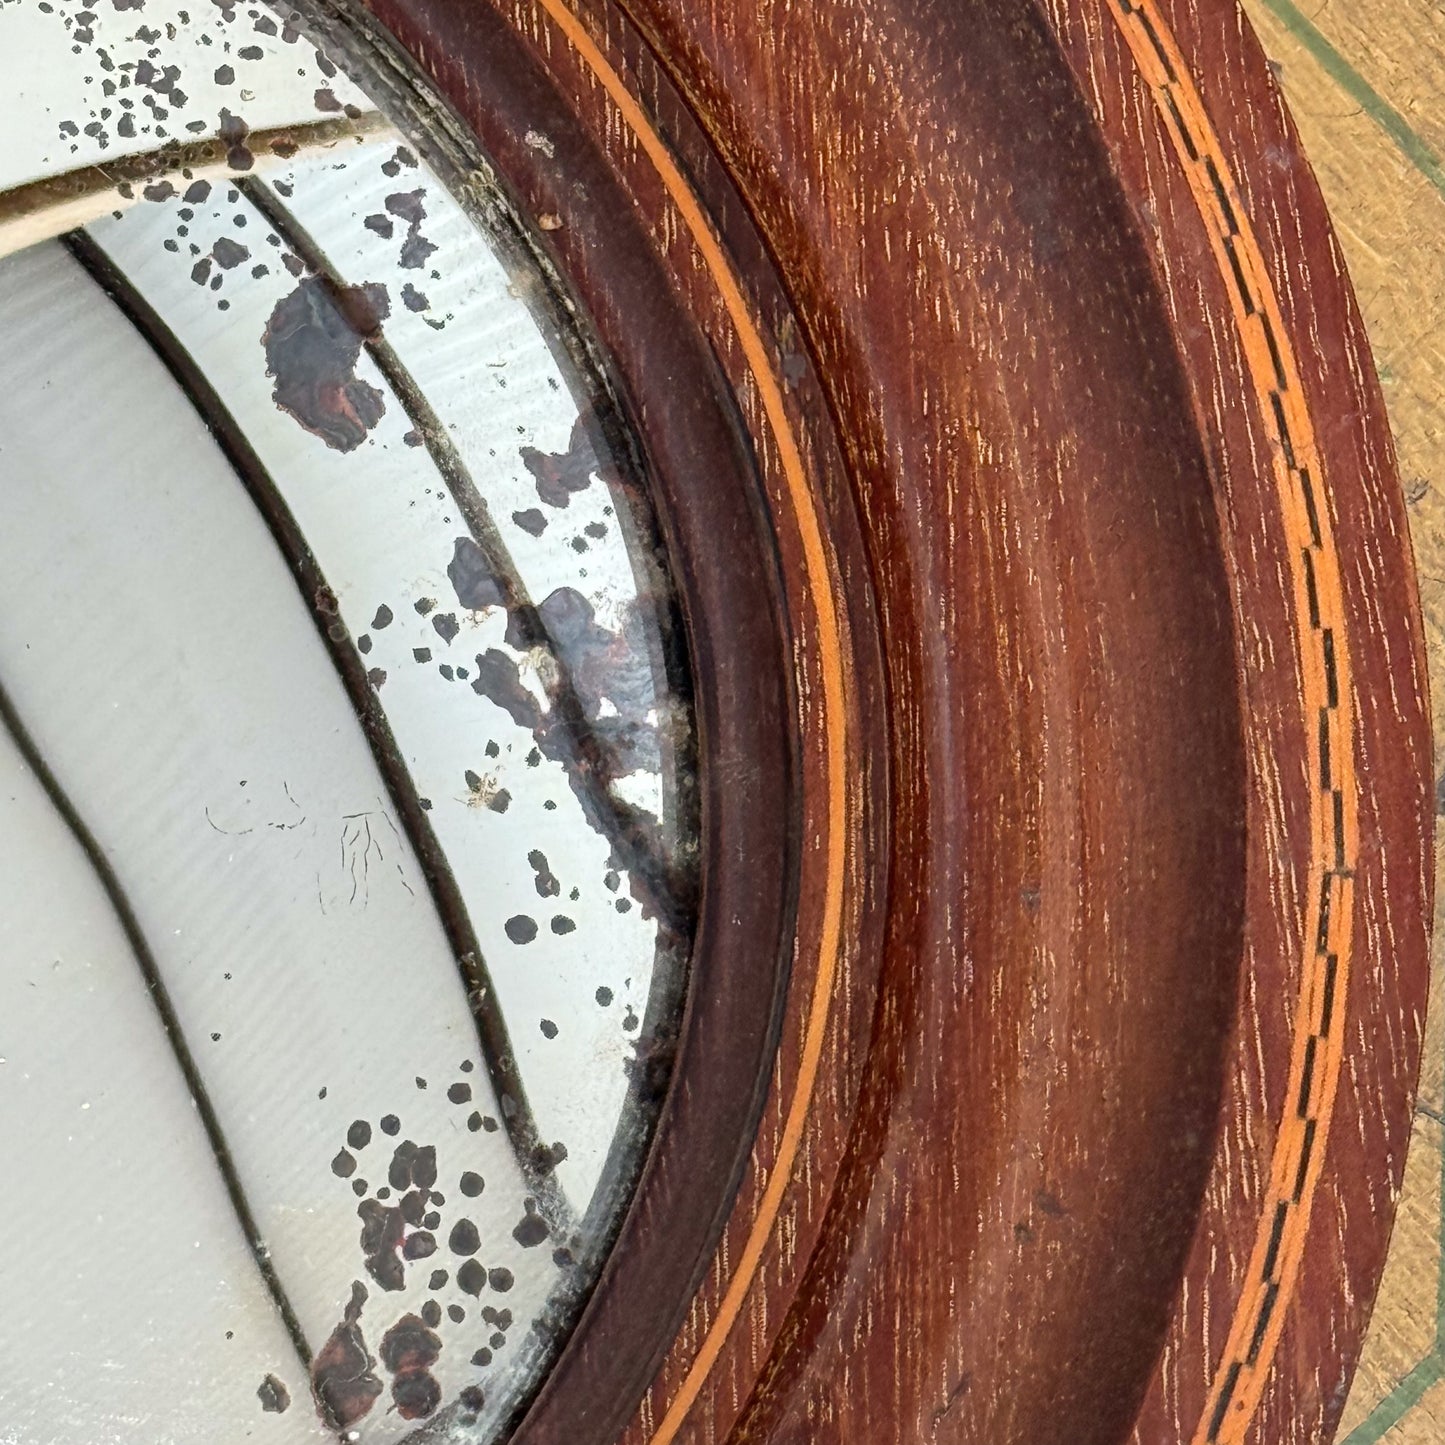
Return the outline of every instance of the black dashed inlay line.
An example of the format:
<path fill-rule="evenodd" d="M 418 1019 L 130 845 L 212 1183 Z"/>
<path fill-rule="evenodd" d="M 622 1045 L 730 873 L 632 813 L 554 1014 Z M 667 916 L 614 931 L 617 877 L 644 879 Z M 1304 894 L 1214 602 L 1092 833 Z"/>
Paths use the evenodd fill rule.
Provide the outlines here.
<path fill-rule="evenodd" d="M 1254 1333 L 1251 1342 L 1247 1363 L 1252 1366 L 1257 1363 L 1261 1347 L 1278 1298 L 1279 1288 L 1277 1282 L 1272 1282 L 1267 1286 L 1259 1312 Z"/>
<path fill-rule="evenodd" d="M 1288 1204 L 1281 1200 L 1277 1205 L 1263 1271 L 1266 1277 L 1274 1276 L 1285 1226 L 1289 1212 Z"/>
<path fill-rule="evenodd" d="M 1238 1361 L 1230 1366 L 1216 1404 L 1207 1438 L 1211 1441 L 1216 1440 L 1225 1418 L 1243 1366 Z"/>
<path fill-rule="evenodd" d="M 1283 407 L 1283 391 L 1275 390 L 1270 393 L 1270 403 L 1276 424 L 1277 435 L 1284 453 L 1286 464 L 1291 470 L 1299 470 L 1294 449 L 1293 441 Z M 1317 526 L 1312 526 L 1312 539 L 1315 545 L 1319 545 L 1318 530 Z M 1312 496 L 1306 503 L 1308 510 L 1313 510 Z"/>
<path fill-rule="evenodd" d="M 1259 314 L 1245 278 L 1232 235 L 1224 238 L 1224 248 L 1240 294 L 1243 300 L 1247 313 L 1252 315 Z"/>
<path fill-rule="evenodd" d="M 1164 101 L 1174 125 L 1179 140 L 1191 161 L 1198 162 L 1200 157 L 1192 137 L 1172 96 L 1166 92 L 1164 96 Z"/>
<path fill-rule="evenodd" d="M 1315 1060 L 1319 1039 L 1312 1035 L 1307 1042 L 1300 1088 L 1297 1103 L 1297 1112 L 1300 1118 L 1308 1118 L 1310 1111 L 1311 1093 Z"/>
<path fill-rule="evenodd" d="M 1239 235 L 1240 231 L 1235 213 L 1222 178 L 1213 157 L 1205 156 L 1205 167 L 1221 213 L 1226 223 L 1228 236 L 1233 237 Z"/>
<path fill-rule="evenodd" d="M 1321 642 L 1323 654 L 1327 695 L 1327 705 L 1331 710 L 1338 707 L 1339 695 L 1335 656 L 1334 634 L 1333 629 L 1323 629 Z"/>
<path fill-rule="evenodd" d="M 1312 1156 L 1317 1127 L 1317 1121 L 1311 1117 L 1306 1123 L 1297 1171 L 1292 1201 L 1297 1204 L 1302 1197 Z"/>
<path fill-rule="evenodd" d="M 1327 1037 L 1330 1032 L 1333 1020 L 1334 995 L 1338 963 L 1337 956 L 1332 953 L 1327 956 L 1326 963 L 1319 1032 Z"/>
<path fill-rule="evenodd" d="M 1153 48 L 1156 57 L 1171 83 L 1177 83 L 1178 78 L 1171 59 L 1161 41 L 1150 16 L 1141 8 L 1135 12 Z"/>
<path fill-rule="evenodd" d="M 1284 365 L 1273 327 L 1266 322 L 1263 328 L 1266 342 L 1271 358 L 1277 389 L 1283 392 L 1288 388 Z"/>
<path fill-rule="evenodd" d="M 1311 534 L 1312 546 L 1317 550 L 1322 547 L 1321 533 L 1312 480 L 1308 468 L 1296 467 Z M 1286 442 L 1287 455 L 1292 456 L 1292 447 Z M 1290 466 L 1296 466 L 1291 459 Z"/>
<path fill-rule="evenodd" d="M 1312 628 L 1318 630 L 1322 627 L 1313 559 L 1309 551 L 1304 549 L 1301 554 L 1303 562 L 1309 619 Z"/>
<path fill-rule="evenodd" d="M 1207 1413 L 1206 1441 L 1216 1442 L 1239 1392 L 1244 1370 L 1257 1368 L 1283 1291 L 1284 1242 L 1292 1215 L 1302 1209 L 1320 1135 L 1322 1102 L 1333 1095 L 1329 1083 L 1315 1092 L 1318 1073 L 1325 1065 L 1335 1024 L 1339 958 L 1329 947 L 1335 884 L 1352 877 L 1347 841 L 1344 792 L 1338 772 L 1349 760 L 1333 756 L 1332 735 L 1341 707 L 1341 681 L 1336 626 L 1324 627 L 1316 557 L 1325 555 L 1321 516 L 1309 466 L 1302 464 L 1288 417 L 1292 387 L 1282 337 L 1273 318 L 1268 278 L 1260 269 L 1252 234 L 1243 230 L 1207 121 L 1191 129 L 1185 113 L 1197 110 L 1151 10 L 1143 0 L 1114 0 L 1115 15 L 1147 77 L 1151 58 L 1166 77 L 1149 85 L 1181 158 L 1207 178 L 1208 192 L 1191 177 L 1191 186 L 1222 253 L 1219 275 L 1233 296 L 1242 341 L 1248 341 L 1244 323 L 1260 328 L 1269 359 L 1269 375 L 1260 376 L 1261 362 L 1244 358 L 1267 405 L 1264 414 L 1291 483 L 1297 485 L 1310 540 L 1297 552 L 1309 630 L 1302 638 L 1308 678 L 1308 650 L 1317 646 L 1326 697 L 1313 727 L 1314 777 L 1319 799 L 1330 821 L 1332 861 L 1321 873 L 1314 933 L 1314 966 L 1321 981 L 1318 1025 L 1304 1041 L 1294 1109 L 1304 1128 L 1290 1197 L 1276 1199 L 1246 1354 L 1240 1347 L 1236 1320 Z M 1347 751 L 1351 735 L 1347 721 L 1334 734 Z M 1239 1414 L 1253 1409 L 1254 1397 L 1246 1386 Z M 1258 298 L 1250 287 L 1252 276 L 1262 289 Z M 1242 1282 L 1242 1298 L 1249 1296 L 1251 1280 Z M 1349 906 L 1346 892 L 1338 906 Z"/>
<path fill-rule="evenodd" d="M 1332 897 L 1331 885 L 1333 876 L 1327 872 L 1321 880 L 1316 949 L 1317 954 L 1322 955 L 1328 952 L 1329 931 L 1331 915 Z"/>

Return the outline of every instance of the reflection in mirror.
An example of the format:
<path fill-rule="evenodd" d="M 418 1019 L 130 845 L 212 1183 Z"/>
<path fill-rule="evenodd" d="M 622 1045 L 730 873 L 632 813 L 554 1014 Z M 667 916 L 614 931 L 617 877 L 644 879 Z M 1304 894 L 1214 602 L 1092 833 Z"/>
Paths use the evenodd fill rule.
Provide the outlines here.
<path fill-rule="evenodd" d="M 20 1443 L 495 1440 L 529 1398 L 591 1286 L 640 1167 L 675 1033 L 697 886 L 695 754 L 680 631 L 637 456 L 597 363 L 494 186 L 410 120 L 378 111 L 364 61 L 316 49 L 316 31 L 292 12 L 169 0 L 0 0 L 0 89 L 8 116 L 0 161 L 0 484 L 0 1149 L 13 1162 L 0 1188 L 11 1219 L 37 1218 L 49 1243 L 12 1250 L 1 1274 L 5 1436 Z"/>

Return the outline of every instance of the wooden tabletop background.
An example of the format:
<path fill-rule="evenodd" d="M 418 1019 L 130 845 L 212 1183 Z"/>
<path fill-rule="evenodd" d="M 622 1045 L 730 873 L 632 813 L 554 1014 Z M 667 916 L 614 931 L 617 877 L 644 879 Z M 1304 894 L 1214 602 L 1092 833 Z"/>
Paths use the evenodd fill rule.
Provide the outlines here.
<path fill-rule="evenodd" d="M 1388 406 L 1406 491 L 1427 631 L 1437 778 L 1441 775 L 1445 736 L 1445 7 L 1433 0 L 1245 0 L 1245 8 L 1267 52 L 1332 212 L 1366 322 Z M 1438 1445 L 1445 1437 L 1445 1207 L 1445 932 L 1437 905 L 1432 993 L 1423 1076 L 1402 1198 L 1387 1270 L 1338 1440 L 1343 1445 Z M 1437 817 L 1445 811 L 1444 780 L 1437 787 Z"/>

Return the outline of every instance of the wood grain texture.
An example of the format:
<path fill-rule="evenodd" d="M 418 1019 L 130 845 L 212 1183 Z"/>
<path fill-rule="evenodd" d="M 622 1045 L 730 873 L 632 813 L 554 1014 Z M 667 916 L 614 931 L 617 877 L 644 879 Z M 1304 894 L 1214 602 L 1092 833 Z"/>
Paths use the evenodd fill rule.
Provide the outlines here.
<path fill-rule="evenodd" d="M 1419 1013 L 1395 1027 L 1372 1025 L 1369 1051 L 1359 1042 L 1342 1078 L 1341 1112 L 1330 1142 L 1336 1172 L 1323 1191 L 1332 1217 L 1316 1218 L 1305 1249 L 1299 1299 L 1310 1302 L 1294 1310 L 1277 1357 L 1290 1360 L 1298 1372 L 1297 1398 L 1276 1387 L 1266 1391 L 1253 1427 L 1263 1439 L 1313 1438 L 1330 1433 L 1342 1407 L 1359 1323 L 1349 1321 L 1349 1304 L 1338 1302 L 1332 1319 L 1327 1292 L 1344 1277 L 1348 1299 L 1379 1269 L 1380 1236 L 1364 1255 L 1360 1236 L 1350 1239 L 1353 1218 L 1387 1214 L 1398 1179 L 1398 1149 L 1392 1172 L 1363 1170 L 1359 1161 L 1388 1146 L 1381 1134 L 1379 1101 L 1392 1078 L 1408 1077 L 1408 1056 L 1418 1044 Z M 1232 36 L 1247 41 L 1236 18 L 1221 14 L 1176 20 L 1184 45 L 1212 54 L 1212 64 L 1191 66 L 1227 147 L 1237 153 L 1255 146 L 1276 162 L 1252 194 L 1248 180 L 1241 185 L 1243 208 L 1257 217 L 1262 245 L 1273 250 L 1277 272 L 1290 251 L 1326 234 L 1322 209 L 1304 167 L 1287 163 L 1289 136 L 1265 85 L 1240 62 L 1227 63 Z M 1197 1295 L 1195 1328 L 1220 1327 L 1210 1308 L 1219 1294 L 1228 1300 L 1242 1277 L 1246 1291 L 1252 1269 L 1244 1259 L 1229 1259 L 1230 1214 L 1253 1190 L 1246 1146 L 1234 1153 L 1235 1179 L 1216 1175 L 1195 1256 L 1216 1261 L 1210 1288 Z M 1379 561 L 1350 536 L 1351 526 L 1391 536 L 1397 555 L 1405 555 L 1398 496 L 1389 511 L 1352 519 L 1340 504 L 1339 470 L 1350 463 L 1367 479 L 1388 464 L 1388 456 L 1366 445 L 1349 458 L 1338 423 L 1325 451 L 1336 469 L 1333 499 L 1343 572 L 1358 571 L 1357 596 L 1380 595 Z M 1382 970 L 1392 966 L 1392 941 L 1377 932 L 1403 888 L 1422 919 L 1428 894 L 1426 880 L 1407 859 L 1398 872 L 1389 858 L 1361 859 L 1385 865 L 1370 879 L 1361 870 L 1354 881 L 1362 896 L 1356 914 L 1374 964 L 1357 1004 L 1385 982 Z M 1308 350 L 1299 349 L 1307 386 L 1329 387 L 1331 365 L 1339 375 L 1357 378 L 1355 406 L 1373 405 L 1358 330 L 1336 361 L 1318 341 L 1325 326 L 1318 309 L 1330 299 L 1325 289 L 1285 285 L 1279 291 L 1282 306 L 1295 310 L 1294 326 L 1312 339 Z M 1414 806 L 1417 828 L 1424 830 L 1418 771 L 1414 801 L 1378 792 L 1382 778 L 1361 773 L 1362 830 L 1367 838 L 1395 808 Z M 1141 1421 L 1141 1439 L 1157 1429 L 1191 1431 L 1166 1389 L 1157 1387 Z M 1419 659 L 1396 655 L 1390 693 L 1397 695 L 1424 687 Z M 1362 750 L 1369 756 L 1369 732 L 1380 724 L 1370 713 L 1395 701 L 1360 687 Z M 1281 1117 L 1271 1093 L 1283 1082 L 1270 1072 L 1267 1047 L 1260 1053 L 1256 1087 L 1264 1089 L 1268 1116 Z M 1272 1022 L 1258 1004 L 1241 1042 L 1256 1048 Z M 1166 1377 L 1175 1351 L 1189 1351 L 1185 1327 L 1164 1357 Z M 1279 884 L 1264 881 L 1280 864 L 1265 859 L 1260 886 L 1268 890 Z M 1288 744 L 1277 736 L 1263 744 L 1276 759 Z M 1221 1392 L 1217 1379 L 1209 1391 L 1211 1420 Z M 1248 1128 L 1251 1112 L 1243 1100 L 1236 1117 Z M 1226 1412 L 1220 1438 L 1226 1438 L 1232 1422 Z M 1416 769 L 1424 763 L 1416 732 Z M 1273 800 L 1260 797 L 1262 813 Z M 1228 94 L 1231 106 L 1214 98 Z M 1242 1058 L 1239 1080 L 1248 1073 Z M 1293 978 L 1286 988 L 1304 987 Z"/>
<path fill-rule="evenodd" d="M 792 953 L 771 1066 L 751 1069 L 761 1114 L 747 1161 L 705 1145 L 720 1091 L 742 1086 L 697 985 L 657 1146 L 609 1272 L 520 1433 L 521 1440 L 736 1441 L 1302 1442 L 1329 1439 L 1343 1409 L 1400 1184 L 1423 1022 L 1430 878 L 1430 737 L 1409 546 L 1379 390 L 1323 205 L 1252 35 L 1222 0 L 839 0 L 820 6 L 675 0 L 374 0 L 373 7 L 473 128 L 595 324 L 646 446 L 676 548 L 697 671 L 781 657 L 791 755 L 787 854 L 764 863 L 731 824 L 708 834 L 735 903 L 696 961 L 711 991 L 749 977 L 747 873 L 789 899 Z M 763 552 L 739 528 L 687 530 L 692 509 L 721 492 L 749 496 Z M 772 557 L 771 591 L 721 585 L 735 555 Z M 710 458 L 730 426 L 743 467 L 718 478 Z M 704 794 L 718 807 L 732 778 L 705 750 Z M 747 704 L 730 681 L 713 694 L 713 727 Z M 689 445 L 694 421 L 720 440 Z"/>
<path fill-rule="evenodd" d="M 1246 6 L 1299 128 L 1304 149 L 1320 182 L 1355 285 L 1384 392 L 1404 484 L 1418 563 L 1438 755 L 1445 665 L 1441 631 L 1445 545 L 1440 532 L 1442 438 L 1445 434 L 1445 370 L 1433 338 L 1445 300 L 1445 167 L 1445 21 L 1436 7 L 1419 2 L 1298 7 L 1266 0 Z M 1349 1445 L 1431 1445 L 1445 1433 L 1445 1315 L 1441 1308 L 1442 1087 L 1445 1083 L 1445 1020 L 1441 1013 L 1442 948 L 1437 926 L 1424 1064 L 1402 1197 L 1384 1278 L 1339 1435 Z"/>

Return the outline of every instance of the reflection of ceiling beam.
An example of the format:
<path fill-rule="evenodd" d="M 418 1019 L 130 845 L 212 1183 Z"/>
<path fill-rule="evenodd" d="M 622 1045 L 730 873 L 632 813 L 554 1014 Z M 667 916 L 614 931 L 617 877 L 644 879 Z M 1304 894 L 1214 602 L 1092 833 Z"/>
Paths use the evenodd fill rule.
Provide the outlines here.
<path fill-rule="evenodd" d="M 126 891 L 104 851 L 26 726 L 6 689 L 0 684 L 0 722 L 88 863 L 128 944 L 182 1076 L 193 1107 L 210 1144 L 215 1163 L 258 1272 L 305 1371 L 310 1372 L 313 1354 L 301 1323 L 276 1270 L 234 1162 L 232 1153 L 206 1084 L 178 1018 L 165 979 Z"/>
<path fill-rule="evenodd" d="M 238 174 L 227 160 L 232 143 L 215 136 L 57 174 L 0 193 L 0 258 L 71 231 L 144 198 L 144 188 L 169 182 Z M 259 170 L 289 162 L 299 151 L 320 149 L 384 132 L 390 127 L 380 112 L 371 111 L 356 117 L 340 116 L 253 132 L 245 136 L 245 148 Z"/>
<path fill-rule="evenodd" d="M 196 357 L 190 354 L 144 294 L 95 240 L 83 233 L 66 238 L 70 253 L 144 338 L 195 408 L 267 524 L 306 603 L 361 725 L 375 764 L 426 878 L 437 914 L 466 989 L 481 1058 L 495 1092 L 502 1125 L 513 1146 L 517 1166 L 553 1232 L 562 1237 L 578 1228 L 573 1209 L 554 1173 L 556 1163 L 536 1122 L 496 986 L 488 969 L 465 896 L 428 817 L 384 707 L 348 634 L 333 632 L 337 594 L 291 510 L 285 494 Z M 398 398 L 403 406 L 416 385 L 402 372 Z M 289 244 L 313 248 L 291 228 L 281 232 Z M 4 694 L 0 689 L 0 722 L 5 721 Z M 26 735 L 16 726 L 11 728 L 23 744 Z M 397 376 L 384 373 L 395 388 Z"/>

